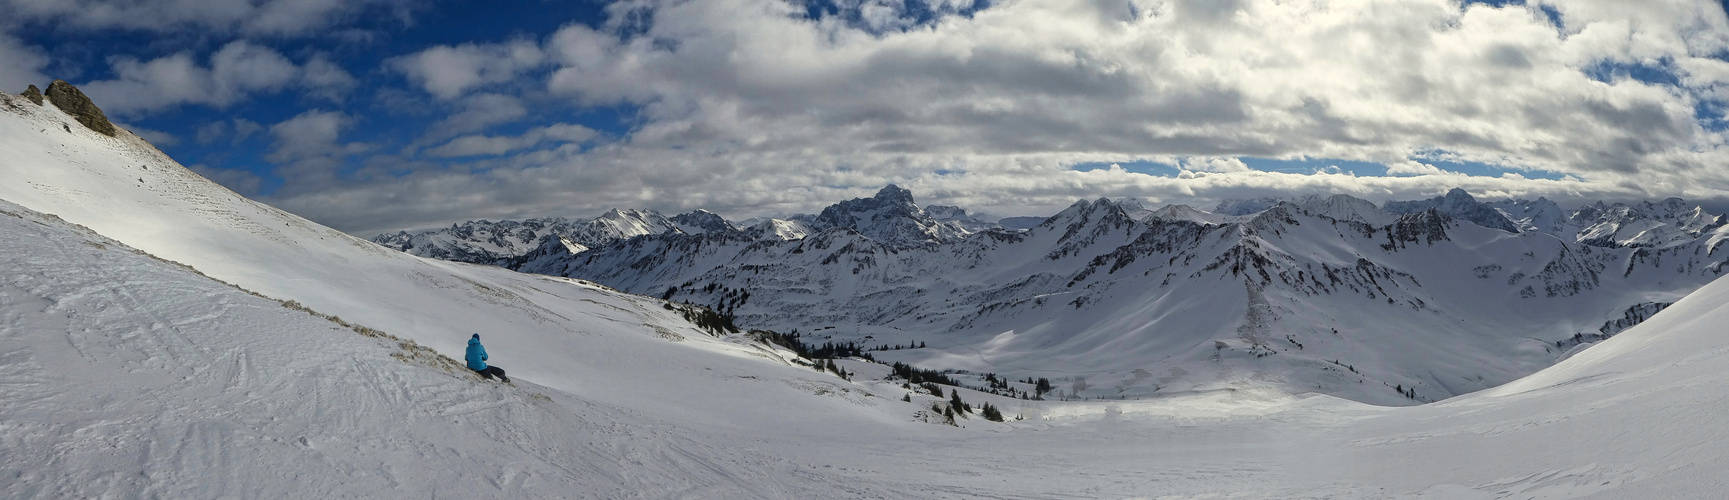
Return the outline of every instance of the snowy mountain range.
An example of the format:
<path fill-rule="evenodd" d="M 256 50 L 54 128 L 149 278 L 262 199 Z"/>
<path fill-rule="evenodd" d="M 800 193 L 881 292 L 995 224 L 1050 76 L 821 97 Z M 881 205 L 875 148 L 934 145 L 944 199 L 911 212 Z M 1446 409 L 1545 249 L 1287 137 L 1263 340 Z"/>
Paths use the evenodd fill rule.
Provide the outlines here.
<path fill-rule="evenodd" d="M 917 215 L 898 202 L 854 204 L 853 224 L 818 228 L 799 239 L 683 228 L 716 227 L 708 217 L 675 222 L 680 230 L 614 241 L 574 255 L 619 257 L 632 246 L 683 251 L 648 259 L 632 278 L 647 284 L 696 264 L 735 280 L 679 283 L 673 303 L 584 281 L 412 256 L 349 236 L 238 195 L 190 172 L 128 131 L 96 132 L 56 107 L 0 93 L 0 452 L 22 459 L 0 461 L 8 498 L 156 497 L 867 498 L 1240 497 L 1263 498 L 1705 498 L 1721 493 L 1717 473 L 1729 460 L 1729 339 L 1729 281 L 1678 291 L 1708 279 L 1723 231 L 1701 227 L 1698 238 L 1661 246 L 1584 246 L 1540 232 L 1508 234 L 1425 209 L 1380 227 L 1287 203 L 1221 222 L 1130 217 L 1111 200 L 1081 202 L 1023 232 L 989 228 L 955 236 L 920 219 L 887 224 L 906 246 L 878 243 L 858 225 L 880 214 Z M 807 340 L 862 338 L 924 347 L 872 352 L 880 360 L 918 360 L 922 366 L 994 363 L 991 374 L 948 372 L 965 385 L 1033 389 L 1010 372 L 1057 378 L 1057 390 L 1036 401 L 944 384 L 931 391 L 863 358 L 831 359 L 851 380 L 749 335 L 704 329 L 677 300 L 726 297 L 737 314 L 774 318 L 783 299 L 811 313 L 804 326 L 879 313 L 883 323 L 806 329 Z M 1335 397 L 1411 390 L 1396 368 L 1439 356 L 1459 363 L 1438 378 L 1506 368 L 1508 359 L 1550 359 L 1549 336 L 1526 342 L 1514 337 L 1567 331 L 1614 336 L 1568 347 L 1565 360 L 1498 387 L 1415 407 L 1374 406 Z M 480 379 L 456 362 L 470 333 L 481 332 L 495 363 L 510 369 L 513 385 Z M 1134 366 L 1158 352 L 1178 352 L 1120 380 L 1080 365 Z M 954 408 L 959 399 L 1003 408 L 1005 423 Z M 1545 326 L 1550 305 L 1594 317 Z M 1309 370 L 1340 379 L 1331 388 L 1299 386 Z M 1105 398 L 1149 385 L 1164 385 L 1147 400 Z M 1499 263 L 1458 276 L 1448 273 L 1485 260 Z M 1332 319 L 1339 332 L 1300 329 Z M 1643 305 L 1612 310 L 1641 293 Z M 1510 322 L 1520 306 L 1535 318 Z M 1061 402 L 1056 391 L 1092 399 Z"/>
<path fill-rule="evenodd" d="M 519 221 L 471 221 L 441 229 L 376 235 L 371 241 L 419 256 L 472 263 L 518 267 L 522 261 L 536 260 L 545 255 L 570 254 L 639 236 L 653 236 L 667 233 L 688 234 L 744 234 L 753 239 L 794 240 L 831 228 L 847 228 L 868 233 L 874 240 L 895 246 L 912 246 L 945 242 L 1001 226 L 952 206 L 919 207 L 912 202 L 911 192 L 890 185 L 875 197 L 857 199 L 832 206 L 816 215 L 801 214 L 782 218 L 756 218 L 736 225 L 705 209 L 668 217 L 652 210 L 614 210 L 593 219 L 542 218 Z"/>
<path fill-rule="evenodd" d="M 552 244 L 505 265 L 519 271 L 593 280 L 622 290 L 717 307 L 748 327 L 821 333 L 823 339 L 877 346 L 926 342 L 946 349 L 888 351 L 883 357 L 929 367 L 1066 380 L 1071 397 L 1140 397 L 1217 388 L 1252 377 L 1293 391 L 1308 389 L 1381 405 L 1434 401 L 1506 383 L 1550 365 L 1580 346 L 1609 336 L 1608 326 L 1636 310 L 1670 303 L 1723 273 L 1724 218 L 1672 200 L 1660 204 L 1589 206 L 1546 222 L 1544 213 L 1558 213 L 1549 201 L 1482 203 L 1460 189 L 1430 200 L 1376 204 L 1344 195 L 1222 204 L 1227 213 L 1211 213 L 1180 205 L 1147 210 L 1134 200 L 1084 200 L 1022 232 L 991 226 L 974 230 L 934 219 L 903 189 L 890 185 L 875 196 L 836 203 L 812 221 L 804 238 L 767 238 L 750 231 L 665 232 L 643 235 L 574 253 Z M 1416 387 L 1414 398 L 1381 387 Z"/>

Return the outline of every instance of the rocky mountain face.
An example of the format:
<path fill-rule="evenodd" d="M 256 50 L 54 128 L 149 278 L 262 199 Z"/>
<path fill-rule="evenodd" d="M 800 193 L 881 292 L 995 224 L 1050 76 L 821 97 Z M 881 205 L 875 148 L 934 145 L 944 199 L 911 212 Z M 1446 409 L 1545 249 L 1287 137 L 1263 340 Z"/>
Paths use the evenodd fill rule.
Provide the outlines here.
<path fill-rule="evenodd" d="M 541 218 L 518 221 L 471 221 L 436 230 L 382 234 L 370 239 L 384 246 L 420 256 L 518 269 L 533 262 L 546 262 L 626 239 L 672 232 L 687 235 L 717 234 L 747 240 L 798 240 L 822 231 L 837 230 L 856 232 L 883 244 L 899 247 L 946 243 L 980 231 L 1000 228 L 1000 224 L 969 214 L 961 207 L 941 206 L 922 208 L 913 203 L 910 191 L 891 185 L 870 198 L 860 198 L 832 205 L 817 215 L 800 214 L 781 218 L 757 218 L 735 224 L 714 213 L 702 209 L 668 218 L 653 210 L 614 209 L 594 219 Z"/>
<path fill-rule="evenodd" d="M 1491 206 L 1478 202 L 1464 190 L 1456 188 L 1449 191 L 1446 195 L 1425 200 L 1407 201 L 1391 201 L 1381 207 L 1385 212 L 1396 215 L 1400 215 L 1432 210 L 1485 227 L 1499 229 L 1508 232 L 1519 232 L 1519 227 L 1507 218 L 1505 214 Z"/>
<path fill-rule="evenodd" d="M 676 230 L 703 231 L 706 225 L 731 230 L 731 226 L 712 213 L 696 212 L 668 218 L 652 210 L 614 210 L 592 219 L 541 218 L 519 221 L 471 221 L 440 229 L 410 233 L 406 231 L 375 236 L 373 242 L 418 256 L 481 264 L 505 266 L 532 253 L 548 250 L 566 254 L 578 252 L 618 240 Z"/>
<path fill-rule="evenodd" d="M 1679 232 L 1697 237 L 1660 247 L 1599 246 L 1541 231 L 1523 231 L 1511 218 L 1462 192 L 1400 206 L 1398 215 L 1351 197 L 1311 197 L 1236 216 L 1166 206 L 1137 220 L 1112 200 L 1081 201 L 1027 230 L 947 228 L 897 187 L 829 207 L 803 238 L 774 238 L 762 232 L 668 232 L 516 263 L 518 270 L 592 280 L 632 292 L 709 305 L 736 316 L 740 325 L 821 335 L 822 339 L 892 347 L 874 354 L 927 367 L 1063 378 L 1073 394 L 1090 397 L 1130 397 L 1227 388 L 1245 378 L 1387 405 L 1412 400 L 1390 388 L 1417 388 L 1415 400 L 1429 401 L 1490 387 L 1548 366 L 1585 342 L 1567 343 L 1581 333 L 1606 337 L 1604 325 L 1641 317 L 1655 303 L 1671 302 L 1724 272 L 1722 242 L 1729 233 L 1684 209 L 1633 207 L 1625 213 L 1662 214 Z M 891 349 L 919 342 L 928 349 Z"/>
<path fill-rule="evenodd" d="M 859 198 L 838 203 L 825 208 L 811 223 L 811 228 L 818 232 L 836 229 L 851 230 L 882 244 L 894 247 L 908 247 L 943 243 L 955 240 L 973 232 L 956 220 L 966 214 L 955 207 L 942 207 L 941 214 L 950 219 L 940 221 L 915 204 L 910 191 L 891 184 L 881 190 L 872 198 Z"/>

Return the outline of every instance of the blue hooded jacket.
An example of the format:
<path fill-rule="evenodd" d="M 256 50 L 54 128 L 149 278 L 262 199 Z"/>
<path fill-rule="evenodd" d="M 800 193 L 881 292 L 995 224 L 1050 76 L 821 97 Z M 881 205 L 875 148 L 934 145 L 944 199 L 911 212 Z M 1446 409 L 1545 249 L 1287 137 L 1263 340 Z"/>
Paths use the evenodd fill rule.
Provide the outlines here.
<path fill-rule="evenodd" d="M 468 343 L 465 357 L 468 368 L 478 371 L 486 369 L 488 365 L 486 363 L 488 356 L 477 335 L 472 337 Z"/>

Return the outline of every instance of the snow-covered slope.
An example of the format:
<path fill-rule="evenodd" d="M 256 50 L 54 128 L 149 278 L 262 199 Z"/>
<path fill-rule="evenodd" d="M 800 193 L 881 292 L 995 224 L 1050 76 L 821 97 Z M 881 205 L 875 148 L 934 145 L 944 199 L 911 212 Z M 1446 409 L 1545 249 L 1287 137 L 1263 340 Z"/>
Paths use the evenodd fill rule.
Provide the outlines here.
<path fill-rule="evenodd" d="M 188 497 L 989 498 L 1124 497 L 1355 498 L 1710 498 L 1724 490 L 1719 470 L 1729 462 L 1729 337 L 1729 282 L 1712 283 L 1637 326 L 1530 377 L 1497 389 L 1412 408 L 1372 407 L 1325 396 L 1292 395 L 1251 383 L 1151 400 L 1018 401 L 960 389 L 969 402 L 991 401 L 1024 420 L 998 424 L 963 418 L 962 429 L 911 422 L 930 395 L 900 403 L 898 384 L 874 382 L 886 369 L 850 360 L 857 384 L 780 363 L 780 353 L 701 333 L 653 301 L 567 280 L 422 259 L 384 250 L 239 198 L 185 172 L 128 134 L 112 140 L 64 124 L 66 115 L 0 98 L 0 287 L 0 449 L 10 458 L 0 465 L 8 497 Z M 459 344 L 473 325 L 484 330 L 495 360 L 518 378 L 514 386 L 476 380 L 437 355 L 378 335 L 372 327 L 425 344 Z M 1110 209 L 1089 201 L 1068 214 L 1071 223 L 1025 234 L 989 233 L 993 239 L 1040 241 L 1032 255 L 1082 238 L 1105 242 L 1126 238 Z M 287 307 L 139 252 L 165 255 L 253 291 L 267 289 L 310 306 Z M 1412 219 L 1388 241 L 1402 252 L 1439 233 Z M 1292 225 L 1259 218 L 1233 230 L 1292 234 Z M 1311 229 L 1342 228 L 1290 212 L 1290 218 Z M 1013 334 L 992 347 L 1015 347 Z"/>
<path fill-rule="evenodd" d="M 786 493 L 768 469 L 718 471 L 711 460 L 720 456 L 769 462 L 777 459 L 691 432 L 671 433 L 664 418 L 552 390 L 519 377 L 513 386 L 483 381 L 455 361 L 412 343 L 233 287 L 54 218 L 0 200 L 0 396 L 0 448 L 10 458 L 0 462 L 7 498 L 289 498 L 486 496 L 533 497 L 674 497 L 698 492 L 727 496 L 772 496 Z M 529 353 L 495 347 L 499 362 L 525 368 Z M 610 336 L 583 343 L 622 354 L 633 350 L 603 347 Z M 680 362 L 679 349 L 670 349 L 664 362 Z M 548 342 L 549 351 L 569 342 Z M 692 335 L 687 327 L 668 334 Z"/>
<path fill-rule="evenodd" d="M 188 171 L 133 135 L 123 132 L 115 139 L 60 125 L 68 118 L 56 109 L 25 104 L 0 111 L 0 178 L 0 199 L 40 212 L 50 213 L 163 259 L 186 264 L 207 275 L 273 299 L 297 302 L 314 311 L 414 341 L 450 357 L 460 358 L 470 333 L 481 332 L 495 360 L 516 378 L 634 411 L 714 424 L 716 418 L 688 413 L 692 404 L 731 418 L 713 425 L 741 425 L 781 420 L 782 415 L 756 415 L 761 404 L 810 406 L 866 420 L 903 419 L 917 409 L 896 401 L 881 400 L 896 411 L 841 411 L 834 405 L 871 407 L 879 398 L 834 386 L 838 379 L 791 365 L 778 353 L 740 338 L 712 338 L 659 300 L 619 293 L 591 283 L 561 278 L 520 274 L 502 268 L 432 260 L 393 251 L 243 198 Z M 349 355 L 340 351 L 305 353 L 329 363 L 342 363 Z M 752 399 L 709 396 L 750 392 Z M 784 415 L 789 421 L 805 421 L 804 415 Z M 655 391 L 641 391 L 638 384 L 656 385 Z"/>

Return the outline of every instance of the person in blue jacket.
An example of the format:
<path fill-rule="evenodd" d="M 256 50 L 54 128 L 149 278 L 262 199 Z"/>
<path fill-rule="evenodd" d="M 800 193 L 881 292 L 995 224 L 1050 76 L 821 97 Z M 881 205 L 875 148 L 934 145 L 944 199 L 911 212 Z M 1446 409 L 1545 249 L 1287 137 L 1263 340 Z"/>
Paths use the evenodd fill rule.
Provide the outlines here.
<path fill-rule="evenodd" d="M 487 362 L 488 356 L 484 347 L 481 343 L 478 332 L 469 340 L 465 356 L 467 367 L 479 373 L 484 377 L 489 378 L 496 376 L 507 384 L 511 380 L 505 375 L 505 371 L 496 366 L 489 366 Z"/>

